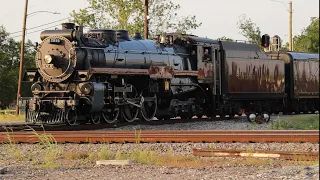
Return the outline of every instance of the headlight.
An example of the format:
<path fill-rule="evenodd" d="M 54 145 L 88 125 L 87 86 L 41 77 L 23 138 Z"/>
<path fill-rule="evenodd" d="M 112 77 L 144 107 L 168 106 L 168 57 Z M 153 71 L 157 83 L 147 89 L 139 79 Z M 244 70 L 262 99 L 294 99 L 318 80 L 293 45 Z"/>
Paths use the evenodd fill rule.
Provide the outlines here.
<path fill-rule="evenodd" d="M 45 55 L 45 58 L 44 59 L 47 64 L 51 64 L 53 61 L 53 57 L 54 59 L 53 55 Z"/>
<path fill-rule="evenodd" d="M 38 92 L 43 90 L 42 85 L 38 83 L 34 83 L 31 87 L 31 91 L 35 94 L 39 94 L 40 93 Z"/>

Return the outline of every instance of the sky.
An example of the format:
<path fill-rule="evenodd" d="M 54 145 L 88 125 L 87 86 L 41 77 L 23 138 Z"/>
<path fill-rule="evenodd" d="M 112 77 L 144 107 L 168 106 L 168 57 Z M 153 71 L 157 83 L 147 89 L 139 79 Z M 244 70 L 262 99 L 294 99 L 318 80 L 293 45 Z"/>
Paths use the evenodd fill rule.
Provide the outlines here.
<path fill-rule="evenodd" d="M 182 16 L 195 15 L 198 22 L 202 22 L 202 26 L 192 31 L 192 34 L 213 39 L 225 36 L 237 40 L 246 40 L 241 34 L 237 24 L 241 15 L 244 14 L 260 27 L 262 34 L 278 35 L 282 38 L 284 43 L 288 41 L 289 23 L 289 0 L 200 0 L 171 0 L 176 4 L 180 4 L 181 7 L 178 14 Z M 88 6 L 87 0 L 29 0 L 28 10 L 28 14 L 33 13 L 27 17 L 27 33 L 26 38 L 36 42 L 40 42 L 40 33 L 42 29 L 47 28 L 54 29 L 53 25 L 60 28 L 61 21 L 45 26 L 40 26 L 45 24 L 63 19 L 68 18 L 72 10 L 77 10 Z M 21 34 L 25 0 L 2 0 L 2 7 L 0 13 L 0 25 L 4 26 L 7 32 L 12 33 L 11 36 L 17 40 L 21 40 Z M 293 35 L 298 35 L 306 27 L 310 24 L 311 17 L 319 17 L 319 0 L 292 0 L 293 6 Z M 47 11 L 61 13 L 56 14 L 40 12 L 36 11 Z"/>

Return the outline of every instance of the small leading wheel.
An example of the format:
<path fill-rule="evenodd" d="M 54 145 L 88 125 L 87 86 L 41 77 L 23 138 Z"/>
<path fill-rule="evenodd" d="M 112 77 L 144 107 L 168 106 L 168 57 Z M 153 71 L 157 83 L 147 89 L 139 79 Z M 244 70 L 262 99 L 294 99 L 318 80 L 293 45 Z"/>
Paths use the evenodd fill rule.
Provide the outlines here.
<path fill-rule="evenodd" d="M 152 121 L 156 114 L 157 110 L 157 98 L 155 94 L 154 93 L 153 97 L 146 97 L 145 96 L 144 101 L 141 108 L 141 114 L 142 118 L 146 121 Z"/>
<path fill-rule="evenodd" d="M 119 107 L 114 107 L 116 108 L 107 109 L 103 109 L 102 113 L 101 114 L 103 119 L 106 123 L 111 124 L 116 122 L 120 113 Z"/>
<path fill-rule="evenodd" d="M 67 111 L 66 116 L 66 120 L 67 124 L 71 126 L 78 125 L 77 120 L 78 118 L 76 110 L 75 110 L 71 108 L 70 107 Z"/>

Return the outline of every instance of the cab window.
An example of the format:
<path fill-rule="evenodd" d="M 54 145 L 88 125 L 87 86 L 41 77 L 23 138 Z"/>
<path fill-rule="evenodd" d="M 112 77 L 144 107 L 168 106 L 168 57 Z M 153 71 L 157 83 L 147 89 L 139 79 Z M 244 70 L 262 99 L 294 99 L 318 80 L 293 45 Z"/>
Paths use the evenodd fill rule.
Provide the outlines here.
<path fill-rule="evenodd" d="M 203 56 L 202 61 L 205 62 L 211 62 L 212 60 L 212 58 L 211 53 L 212 55 L 211 48 L 209 47 L 204 47 L 203 50 Z"/>

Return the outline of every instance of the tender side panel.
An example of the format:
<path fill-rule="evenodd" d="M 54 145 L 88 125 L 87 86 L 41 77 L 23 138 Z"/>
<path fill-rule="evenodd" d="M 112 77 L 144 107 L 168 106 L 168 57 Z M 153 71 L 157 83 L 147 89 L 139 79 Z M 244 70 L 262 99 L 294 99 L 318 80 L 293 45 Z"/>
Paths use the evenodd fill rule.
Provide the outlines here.
<path fill-rule="evenodd" d="M 285 81 L 284 62 L 281 60 L 273 60 L 251 59 L 241 59 L 233 58 L 227 60 L 226 70 L 227 69 L 226 75 L 228 80 L 227 85 L 227 90 L 229 94 L 236 93 L 246 93 L 251 94 L 258 93 L 256 94 L 267 93 L 270 95 L 270 93 L 283 94 L 285 93 Z"/>
<path fill-rule="evenodd" d="M 294 89 L 294 97 L 297 98 L 312 98 L 316 97 L 319 98 L 319 60 L 308 60 L 300 61 L 302 60 L 296 61 L 298 60 L 294 61 L 293 62 Z"/>

